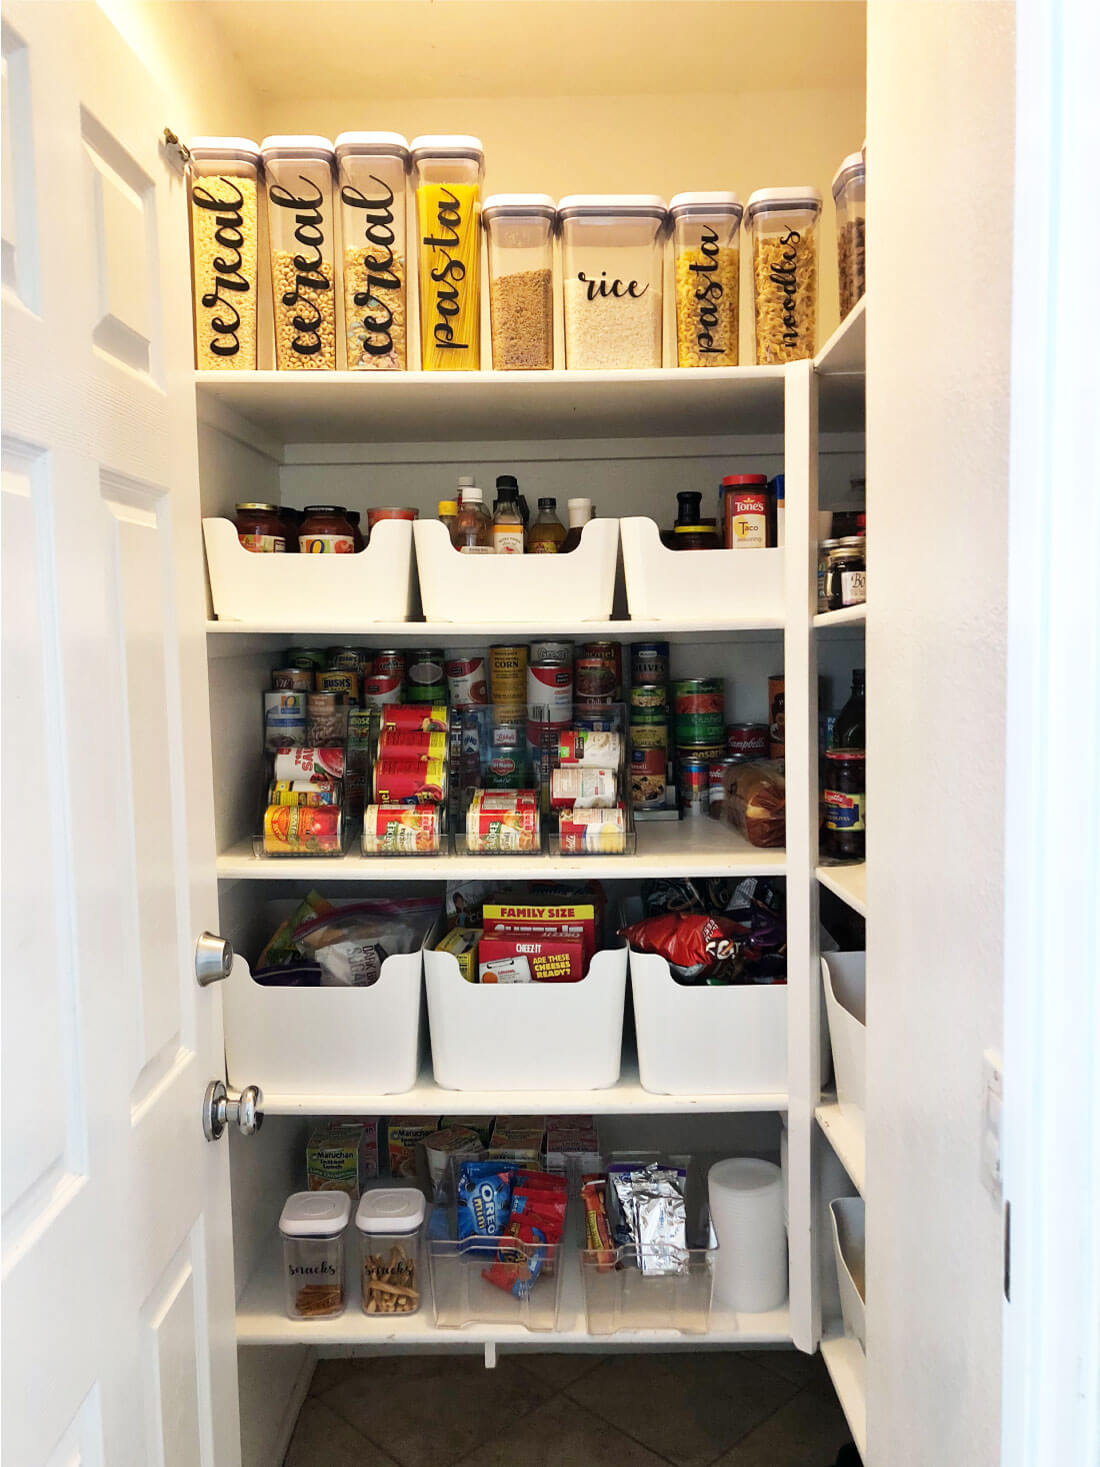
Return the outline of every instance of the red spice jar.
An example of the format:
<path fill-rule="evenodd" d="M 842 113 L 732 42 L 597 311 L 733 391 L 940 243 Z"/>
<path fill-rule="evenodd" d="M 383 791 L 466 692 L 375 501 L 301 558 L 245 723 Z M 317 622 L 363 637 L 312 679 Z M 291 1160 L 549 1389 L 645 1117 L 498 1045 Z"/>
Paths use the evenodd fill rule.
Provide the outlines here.
<path fill-rule="evenodd" d="M 769 548 L 777 545 L 776 499 L 765 475 L 736 475 L 723 478 L 720 491 L 723 511 L 724 541 L 726 548 Z"/>

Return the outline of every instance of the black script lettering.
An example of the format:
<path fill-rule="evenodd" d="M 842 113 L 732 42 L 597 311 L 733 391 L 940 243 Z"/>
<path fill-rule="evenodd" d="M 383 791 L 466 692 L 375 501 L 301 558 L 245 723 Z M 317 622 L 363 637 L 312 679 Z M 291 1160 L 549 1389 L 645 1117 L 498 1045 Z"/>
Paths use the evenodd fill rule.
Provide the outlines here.
<path fill-rule="evenodd" d="M 248 293 L 253 285 L 242 273 L 244 236 L 242 207 L 244 200 L 244 193 L 228 178 L 219 178 L 218 182 L 227 190 L 227 197 L 216 197 L 206 184 L 195 184 L 192 189 L 192 203 L 194 207 L 216 213 L 214 239 L 219 248 L 228 253 L 215 255 L 211 262 L 215 274 L 214 288 L 201 294 L 201 303 L 205 309 L 212 310 L 220 305 L 229 313 L 211 318 L 208 324 L 214 336 L 208 344 L 210 352 L 219 357 L 231 357 L 239 352 L 241 315 L 222 292 Z"/>
<path fill-rule="evenodd" d="M 649 288 L 649 284 L 642 285 L 637 281 L 624 281 L 618 278 L 611 281 L 606 280 L 606 271 L 602 271 L 600 280 L 596 280 L 582 272 L 578 272 L 578 280 L 586 285 L 586 298 L 589 302 L 599 298 L 641 298 Z"/>
<path fill-rule="evenodd" d="M 454 282 L 460 283 L 465 279 L 466 269 L 461 260 L 452 259 L 450 252 L 460 241 L 459 228 L 462 222 L 462 212 L 457 196 L 445 187 L 441 187 L 441 197 L 436 210 L 436 225 L 441 233 L 422 237 L 422 245 L 438 250 L 443 256 L 443 262 L 429 272 L 431 280 L 441 287 L 436 293 L 435 308 L 439 320 L 433 323 L 433 338 L 440 348 L 467 350 L 470 343 L 455 341 L 451 320 L 461 313 L 460 293 Z"/>

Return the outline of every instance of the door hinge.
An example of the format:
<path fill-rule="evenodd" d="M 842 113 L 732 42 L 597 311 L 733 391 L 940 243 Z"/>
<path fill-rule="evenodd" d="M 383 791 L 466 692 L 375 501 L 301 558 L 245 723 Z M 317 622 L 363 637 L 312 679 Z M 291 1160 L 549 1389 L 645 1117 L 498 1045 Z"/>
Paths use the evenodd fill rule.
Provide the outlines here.
<path fill-rule="evenodd" d="M 165 127 L 162 133 L 166 153 L 178 166 L 184 165 L 190 161 L 191 151 L 172 129 Z"/>

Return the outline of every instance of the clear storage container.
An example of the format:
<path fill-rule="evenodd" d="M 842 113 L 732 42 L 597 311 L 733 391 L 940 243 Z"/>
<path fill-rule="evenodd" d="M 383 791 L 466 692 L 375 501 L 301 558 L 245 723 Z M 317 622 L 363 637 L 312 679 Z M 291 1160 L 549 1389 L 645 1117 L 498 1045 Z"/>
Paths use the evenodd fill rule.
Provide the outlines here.
<path fill-rule="evenodd" d="M 490 294 L 493 369 L 498 370 L 550 370 L 554 364 L 553 294 L 553 237 L 556 215 L 554 201 L 542 194 L 499 194 L 485 200 L 482 216 L 487 235 Z"/>
<path fill-rule="evenodd" d="M 832 181 L 832 191 L 836 212 L 840 316 L 842 320 L 865 294 L 865 236 L 866 170 L 862 153 L 856 152 L 845 158 Z"/>
<path fill-rule="evenodd" d="M 424 370 L 480 370 L 480 192 L 485 158 L 480 140 L 469 135 L 423 135 L 412 140 L 411 158 L 415 176 L 418 237 L 418 264 L 421 364 Z"/>
<path fill-rule="evenodd" d="M 335 151 L 343 249 L 344 360 L 348 370 L 404 370 L 407 364 L 406 180 L 409 152 L 405 137 L 391 132 L 344 132 L 336 138 Z"/>
<path fill-rule="evenodd" d="M 820 192 L 813 186 L 759 189 L 749 197 L 744 218 L 750 232 L 753 266 L 755 357 L 757 365 L 779 364 L 812 357 L 816 349 L 818 302 L 818 221 L 822 204 Z"/>
<path fill-rule="evenodd" d="M 734 192 L 701 192 L 677 194 L 669 204 L 674 238 L 677 339 L 677 363 L 678 367 L 737 366 L 739 361 L 739 281 L 741 204 Z"/>
<path fill-rule="evenodd" d="M 574 195 L 561 199 L 558 208 L 562 239 L 566 364 L 570 369 L 622 369 L 655 368 L 662 366 L 662 241 L 668 206 L 658 195 Z"/>
<path fill-rule="evenodd" d="M 191 142 L 188 183 L 189 187 L 195 354 L 195 367 L 205 370 L 255 370 L 257 363 L 257 272 L 259 147 L 247 138 L 198 137 Z"/>
<path fill-rule="evenodd" d="M 344 1307 L 344 1234 L 350 1217 L 351 1201 L 347 1192 L 334 1191 L 292 1193 L 284 1205 L 278 1225 L 282 1236 L 287 1315 L 291 1318 L 327 1318 L 342 1314 Z"/>
<path fill-rule="evenodd" d="M 281 370 L 334 370 L 336 365 L 333 179 L 333 144 L 326 138 L 314 136 L 268 136 L 261 145 L 266 182 L 274 318 L 276 367 Z"/>
<path fill-rule="evenodd" d="M 392 1187 L 366 1191 L 360 1199 L 355 1218 L 359 1238 L 361 1298 L 364 1313 L 386 1315 L 415 1313 L 421 1308 L 423 1285 L 421 1240 L 427 1202 L 423 1193 L 416 1187 Z"/>

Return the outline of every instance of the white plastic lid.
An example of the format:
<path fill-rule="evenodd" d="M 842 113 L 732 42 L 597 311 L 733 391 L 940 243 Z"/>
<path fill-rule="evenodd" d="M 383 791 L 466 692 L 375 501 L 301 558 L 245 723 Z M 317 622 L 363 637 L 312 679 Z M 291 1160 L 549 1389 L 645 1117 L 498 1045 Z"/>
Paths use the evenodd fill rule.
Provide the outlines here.
<path fill-rule="evenodd" d="M 356 1227 L 362 1232 L 382 1234 L 404 1234 L 418 1229 L 424 1220 L 426 1209 L 426 1198 L 419 1189 L 412 1187 L 375 1189 L 364 1193 L 360 1199 L 355 1218 Z"/>
<path fill-rule="evenodd" d="M 865 162 L 861 152 L 856 152 L 847 156 L 840 165 L 832 180 L 831 189 L 832 193 L 835 199 L 848 182 L 861 175 L 865 175 Z"/>
<path fill-rule="evenodd" d="M 555 219 L 556 207 L 553 199 L 549 195 L 536 193 L 503 193 L 490 196 L 482 204 L 482 220 L 488 222 L 490 218 L 503 215 L 514 218 L 529 217 Z"/>
<path fill-rule="evenodd" d="M 483 143 L 476 136 L 456 134 L 451 135 L 441 134 L 439 135 L 421 135 L 414 138 L 409 146 L 411 159 L 414 164 L 424 157 L 470 158 L 483 163 L 484 155 Z"/>
<path fill-rule="evenodd" d="M 459 476 L 457 483 L 460 488 L 464 488 L 473 487 L 475 484 L 475 480 L 474 476 Z"/>
<path fill-rule="evenodd" d="M 462 489 L 462 499 L 463 503 L 478 503 L 483 502 L 483 494 L 481 488 L 475 486 L 471 485 L 461 485 Z"/>
<path fill-rule="evenodd" d="M 199 160 L 216 160 L 221 159 L 246 161 L 260 164 L 260 148 L 253 140 L 245 138 L 200 136 L 192 139 L 189 145 L 190 153 Z"/>
<path fill-rule="evenodd" d="M 731 191 L 698 191 L 680 193 L 674 196 L 669 205 L 669 214 L 673 219 L 689 214 L 707 214 L 734 215 L 739 219 L 743 211 L 743 207 L 736 193 Z"/>
<path fill-rule="evenodd" d="M 333 156 L 333 145 L 330 139 L 317 135 L 272 135 L 265 138 L 260 146 L 264 159 L 313 159 L 332 162 Z"/>
<path fill-rule="evenodd" d="M 346 131 L 336 137 L 334 148 L 336 158 L 338 162 L 345 156 L 391 156 L 400 158 L 407 163 L 409 155 L 409 144 L 405 137 L 394 132 L 380 131 Z"/>
<path fill-rule="evenodd" d="M 351 1214 L 351 1200 L 346 1192 L 331 1190 L 312 1192 L 298 1192 L 288 1197 L 279 1220 L 280 1233 L 289 1237 L 335 1237 L 346 1228 Z"/>
<path fill-rule="evenodd" d="M 811 185 L 758 189 L 751 194 L 746 205 L 745 214 L 746 223 L 755 213 L 785 209 L 791 210 L 802 209 L 810 209 L 820 211 L 822 204 L 822 196 L 819 190 Z"/>
<path fill-rule="evenodd" d="M 581 217 L 641 217 L 663 219 L 667 216 L 668 205 L 661 196 L 640 194 L 602 195 L 580 194 L 563 197 L 558 204 L 558 219 Z"/>

